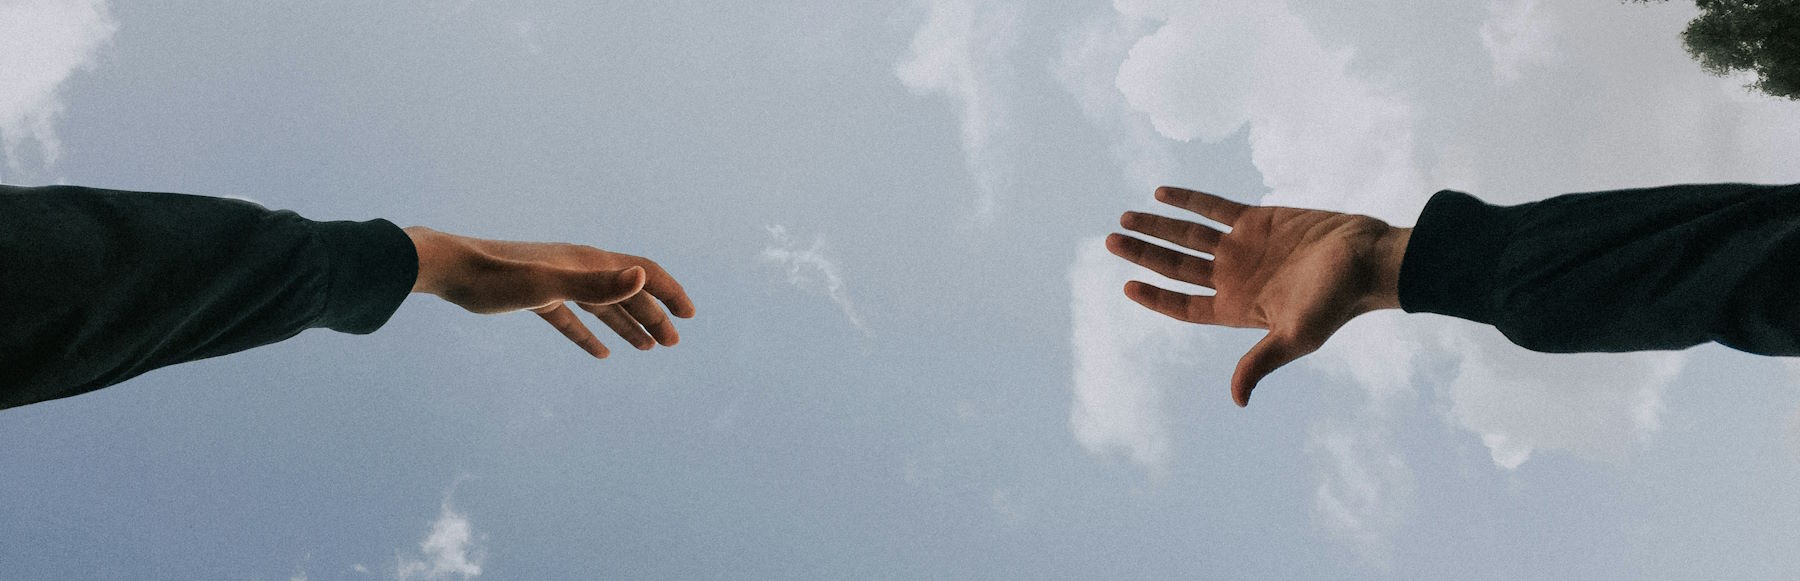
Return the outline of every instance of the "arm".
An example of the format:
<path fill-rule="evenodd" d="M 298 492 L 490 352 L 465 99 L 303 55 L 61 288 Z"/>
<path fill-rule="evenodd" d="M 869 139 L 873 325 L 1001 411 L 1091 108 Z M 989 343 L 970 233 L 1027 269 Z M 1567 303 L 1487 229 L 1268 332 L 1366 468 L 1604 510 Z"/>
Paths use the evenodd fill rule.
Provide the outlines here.
<path fill-rule="evenodd" d="M 1441 191 L 1430 200 L 1416 225 L 1415 244 L 1406 256 L 1398 288 L 1406 311 L 1439 313 L 1493 325 L 1515 343 L 1535 351 L 1563 353 L 1674 350 L 1710 342 L 1761 355 L 1800 355 L 1800 185 L 1707 184 L 1573 194 L 1512 206 L 1491 206 L 1461 192 Z"/>
<path fill-rule="evenodd" d="M 582 301 L 598 310 L 604 301 L 631 303 L 648 291 L 691 314 L 692 308 L 671 280 L 656 288 L 645 281 L 647 272 L 661 273 L 650 261 L 569 245 L 544 245 L 586 250 L 555 253 L 516 253 L 524 244 L 462 238 L 417 228 L 404 231 L 386 220 L 317 222 L 245 201 L 178 194 L 128 192 L 65 186 L 30 188 L 0 186 L 0 409 L 75 395 L 109 386 L 163 366 L 223 355 L 287 339 L 310 327 L 367 335 L 382 326 L 410 292 L 434 292 L 477 313 L 532 308 L 569 333 L 560 299 Z M 673 328 L 652 323 L 650 333 L 672 345 Z"/>
<path fill-rule="evenodd" d="M 1167 250 L 1115 233 L 1107 245 L 1117 255 L 1177 279 L 1217 289 L 1214 297 L 1184 295 L 1132 281 L 1125 294 L 1147 307 L 1189 322 L 1269 329 L 1270 333 L 1241 360 L 1231 382 L 1234 399 L 1242 406 L 1258 381 L 1276 368 L 1313 351 L 1351 318 L 1383 307 L 1438 313 L 1494 325 L 1517 345 L 1544 352 L 1608 352 L 1683 348 L 1711 341 L 1749 352 L 1775 356 L 1800 353 L 1800 186 L 1717 184 L 1573 194 L 1517 206 L 1495 207 L 1455 191 L 1435 194 L 1413 229 L 1394 228 L 1373 218 L 1313 210 L 1249 206 L 1205 194 L 1170 188 L 1158 190 L 1158 199 L 1231 225 L 1229 235 L 1195 223 L 1130 212 L 1120 220 L 1125 228 L 1213 255 L 1213 260 Z"/>

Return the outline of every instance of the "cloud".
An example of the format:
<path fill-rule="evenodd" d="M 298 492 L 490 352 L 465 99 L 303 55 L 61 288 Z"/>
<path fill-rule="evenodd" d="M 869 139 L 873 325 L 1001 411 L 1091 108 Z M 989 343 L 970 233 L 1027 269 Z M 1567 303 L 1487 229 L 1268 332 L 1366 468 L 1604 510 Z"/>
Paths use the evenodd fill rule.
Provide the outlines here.
<path fill-rule="evenodd" d="M 1480 39 L 1490 58 L 1494 78 L 1502 84 L 1517 81 L 1527 67 L 1552 60 L 1554 56 L 1552 49 L 1555 21 L 1545 18 L 1544 11 L 1539 9 L 1539 0 L 1491 0 L 1489 6 L 1489 18 L 1483 22 L 1479 30 Z"/>
<path fill-rule="evenodd" d="M 1133 16 L 1168 14 L 1166 22 L 1136 42 L 1118 69 L 1115 86 L 1133 110 L 1145 116 L 1161 135 L 1176 141 L 1218 141 L 1248 126 L 1253 162 L 1271 190 L 1264 202 L 1362 212 L 1390 219 L 1404 219 L 1416 214 L 1416 206 L 1428 195 L 1414 155 L 1412 107 L 1404 96 L 1350 75 L 1346 69 L 1352 55 L 1348 50 L 1329 50 L 1314 37 L 1299 17 L 1278 4 L 1222 2 L 1171 3 L 1159 9 L 1150 9 L 1156 2 L 1141 2 Z"/>
<path fill-rule="evenodd" d="M 1170 141 L 1162 137 L 1146 118 L 1132 109 L 1115 86 L 1118 67 L 1136 40 L 1144 35 L 1143 25 L 1135 21 L 1118 19 L 1095 19 L 1065 36 L 1059 56 L 1051 66 L 1051 73 L 1065 90 L 1076 99 L 1087 119 L 1099 126 L 1113 128 L 1114 136 L 1109 145 L 1110 152 L 1125 175 L 1126 181 L 1135 191 L 1148 191 L 1157 186 L 1179 166 Z"/>
<path fill-rule="evenodd" d="M 759 254 L 762 260 L 780 265 L 787 273 L 788 281 L 796 287 L 809 290 L 822 290 L 839 309 L 851 325 L 866 336 L 871 333 L 851 299 L 846 285 L 836 264 L 826 256 L 823 236 L 815 236 L 810 246 L 802 250 L 783 225 L 766 226 L 772 243 Z"/>
<path fill-rule="evenodd" d="M 99 49 L 109 41 L 117 27 L 104 0 L 7 0 L 0 3 L 0 145 L 10 169 L 20 170 L 27 144 L 34 144 L 44 166 L 53 165 L 61 154 L 61 144 L 53 127 L 64 110 L 60 89 L 74 72 L 92 67 Z"/>
<path fill-rule="evenodd" d="M 942 95 L 955 103 L 959 110 L 961 144 L 967 166 L 977 184 L 976 217 L 984 221 L 992 218 L 999 198 L 1011 182 L 1009 162 L 994 140 L 1008 123 L 1008 97 L 1013 79 L 1009 55 L 1018 40 L 1017 16 L 1011 6 L 987 0 L 927 0 L 927 20 L 913 36 L 909 54 L 893 67 L 897 79 L 917 96 Z"/>
<path fill-rule="evenodd" d="M 511 22 L 511 27 L 523 51 L 531 55 L 541 55 L 543 51 L 542 47 L 538 40 L 538 27 L 537 20 L 532 18 L 521 18 Z"/>
<path fill-rule="evenodd" d="M 1390 440 L 1391 436 L 1376 422 L 1359 421 L 1354 423 L 1327 421 L 1314 426 L 1309 437 L 1307 446 L 1321 466 L 1317 485 L 1314 491 L 1315 514 L 1326 529 L 1349 541 L 1369 564 L 1383 568 L 1390 567 L 1392 558 L 1391 535 L 1404 524 L 1414 490 L 1413 473 Z"/>
<path fill-rule="evenodd" d="M 1441 388 L 1450 398 L 1449 417 L 1453 423 L 1478 434 L 1498 467 L 1512 470 L 1527 460 L 1535 449 L 1565 450 L 1593 460 L 1622 461 L 1632 449 L 1644 443 L 1659 429 L 1664 406 L 1661 394 L 1680 372 L 1688 356 L 1679 352 L 1554 355 L 1531 352 L 1511 346 L 1497 331 L 1483 327 L 1447 335 L 1447 350 L 1462 355 L 1453 377 Z"/>
<path fill-rule="evenodd" d="M 1177 288 L 1181 286 L 1151 273 L 1143 273 L 1105 251 L 1102 237 L 1081 240 L 1068 276 L 1071 290 L 1073 393 L 1069 422 L 1076 440 L 1091 453 L 1099 455 L 1119 454 L 1156 476 L 1165 472 L 1172 449 L 1165 403 L 1174 387 L 1185 384 L 1182 362 L 1190 357 L 1198 342 L 1199 330 L 1144 309 L 1124 298 L 1121 288 L 1132 276 Z"/>
<path fill-rule="evenodd" d="M 443 581 L 453 579 L 473 579 L 481 574 L 481 563 L 484 557 L 482 548 L 477 545 L 478 539 L 467 516 L 454 510 L 446 493 L 438 519 L 433 523 L 427 536 L 419 545 L 421 555 L 398 555 L 395 577 L 399 581 Z"/>

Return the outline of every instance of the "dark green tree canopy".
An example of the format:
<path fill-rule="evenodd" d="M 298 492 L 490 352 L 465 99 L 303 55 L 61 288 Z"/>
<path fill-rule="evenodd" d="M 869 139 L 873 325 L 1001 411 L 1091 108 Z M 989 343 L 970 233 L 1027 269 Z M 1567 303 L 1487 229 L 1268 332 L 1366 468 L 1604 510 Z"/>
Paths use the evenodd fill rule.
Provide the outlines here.
<path fill-rule="evenodd" d="M 1722 76 L 1738 71 L 1751 71 L 1758 77 L 1750 86 L 1771 95 L 1800 101 L 1800 0 L 1695 0 L 1702 13 L 1689 24 L 1682 34 L 1685 49 L 1710 73 Z M 1662 0 L 1635 0 L 1643 3 Z"/>

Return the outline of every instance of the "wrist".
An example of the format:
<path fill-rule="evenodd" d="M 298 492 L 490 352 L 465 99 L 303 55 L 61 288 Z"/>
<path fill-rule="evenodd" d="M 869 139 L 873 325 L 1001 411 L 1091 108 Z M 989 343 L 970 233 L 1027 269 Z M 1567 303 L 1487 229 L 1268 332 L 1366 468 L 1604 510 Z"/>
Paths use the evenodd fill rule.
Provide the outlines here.
<path fill-rule="evenodd" d="M 1374 309 L 1396 309 L 1401 308 L 1399 297 L 1399 275 L 1401 267 L 1412 232 L 1412 228 L 1401 228 L 1389 227 L 1374 243 L 1374 250 L 1376 261 L 1376 270 L 1374 284 L 1370 298 L 1370 306 Z"/>
<path fill-rule="evenodd" d="M 450 266 L 456 262 L 460 247 L 455 236 L 422 226 L 413 226 L 402 229 L 412 239 L 418 258 L 418 273 L 411 292 L 434 294 L 441 294 Z"/>

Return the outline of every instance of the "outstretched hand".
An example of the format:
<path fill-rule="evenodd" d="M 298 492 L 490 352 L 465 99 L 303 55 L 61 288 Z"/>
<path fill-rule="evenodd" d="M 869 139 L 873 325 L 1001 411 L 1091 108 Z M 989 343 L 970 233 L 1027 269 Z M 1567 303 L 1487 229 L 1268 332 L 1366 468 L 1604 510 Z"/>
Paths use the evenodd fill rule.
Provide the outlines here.
<path fill-rule="evenodd" d="M 571 341 L 596 358 L 606 358 L 610 351 L 580 320 L 567 303 L 593 314 L 626 341 L 641 350 L 674 345 L 680 340 L 669 314 L 686 319 L 694 315 L 694 306 L 676 280 L 652 260 L 575 244 L 502 241 L 463 237 L 417 226 L 404 229 L 418 248 L 420 269 L 413 291 L 431 293 L 472 312 L 483 314 L 528 310 L 538 314 Z"/>
<path fill-rule="evenodd" d="M 1252 389 L 1272 371 L 1320 348 L 1330 336 L 1354 317 L 1377 309 L 1398 308 L 1398 271 L 1411 230 L 1393 227 L 1373 217 L 1316 210 L 1245 205 L 1209 194 L 1164 186 L 1155 192 L 1158 201 L 1199 214 L 1230 227 L 1229 233 L 1202 224 L 1151 214 L 1127 211 L 1119 221 L 1123 228 L 1210 255 L 1211 259 L 1169 249 L 1118 233 L 1107 236 L 1106 245 L 1111 253 L 1173 279 L 1217 290 L 1214 296 L 1182 294 L 1134 280 L 1124 286 L 1126 296 L 1145 307 L 1171 317 L 1193 323 L 1269 330 L 1240 360 L 1231 379 L 1231 393 L 1238 406 L 1246 406 Z"/>

